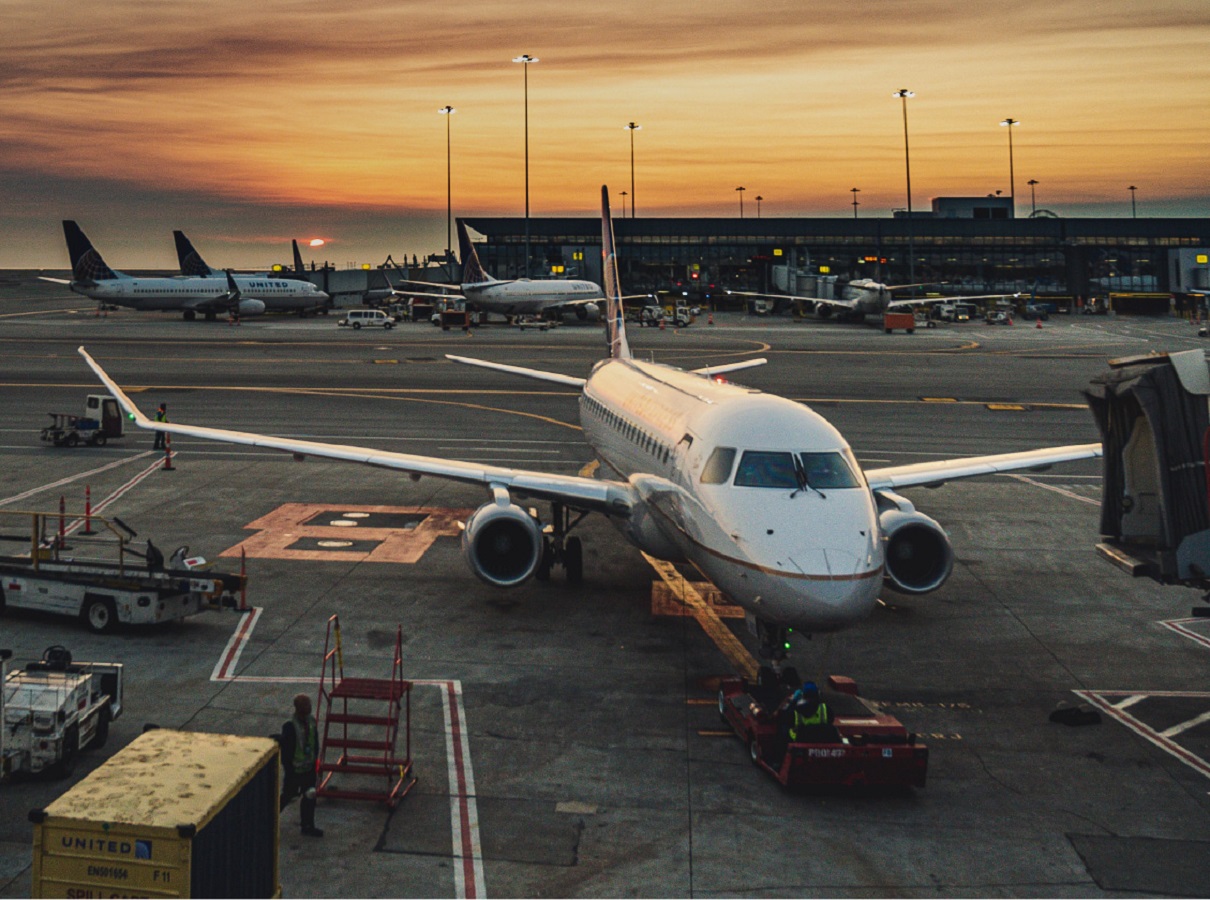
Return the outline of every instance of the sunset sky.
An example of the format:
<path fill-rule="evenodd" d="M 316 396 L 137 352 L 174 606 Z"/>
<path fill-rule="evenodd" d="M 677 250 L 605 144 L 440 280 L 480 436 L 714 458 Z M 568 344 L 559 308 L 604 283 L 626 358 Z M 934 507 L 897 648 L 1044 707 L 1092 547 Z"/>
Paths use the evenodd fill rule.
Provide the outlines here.
<path fill-rule="evenodd" d="M 908 102 L 913 208 L 927 209 L 931 197 L 1010 192 L 1006 116 L 1021 120 L 1013 135 L 1018 213 L 1030 213 L 1029 179 L 1037 179 L 1037 205 L 1064 215 L 1130 216 L 1130 185 L 1136 185 L 1139 216 L 1210 216 L 1210 3 L 1202 0 L 1011 0 L 993 4 L 930 0 L 775 0 L 757 5 L 716 0 L 590 3 L 545 0 L 258 0 L 72 0 L 0 0 L 4 23 L 0 99 L 0 267 L 67 267 L 60 219 L 75 218 L 115 268 L 173 267 L 172 228 L 184 229 L 211 265 L 248 267 L 288 260 L 290 237 L 329 243 L 304 255 L 341 266 L 442 250 L 446 232 L 446 118 L 436 110 L 451 104 L 454 216 L 524 214 L 523 67 L 510 61 L 524 52 L 540 59 L 529 67 L 530 191 L 532 215 L 596 215 L 600 184 L 609 184 L 618 212 L 630 179 L 628 122 L 634 120 L 638 216 L 738 216 L 737 186 L 744 186 L 746 216 L 760 194 L 763 216 L 852 216 L 850 188 L 858 187 L 861 216 L 881 216 L 906 205 L 902 110 L 895 89 L 916 91 Z"/>

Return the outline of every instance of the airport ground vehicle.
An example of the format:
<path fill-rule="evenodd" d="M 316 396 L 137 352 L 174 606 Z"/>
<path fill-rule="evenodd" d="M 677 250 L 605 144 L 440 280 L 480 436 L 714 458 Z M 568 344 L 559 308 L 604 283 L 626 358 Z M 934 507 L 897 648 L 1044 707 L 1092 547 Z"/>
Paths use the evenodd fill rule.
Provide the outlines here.
<path fill-rule="evenodd" d="M 0 535 L 0 540 L 29 541 L 30 555 L 0 555 L 0 613 L 7 608 L 33 610 L 77 617 L 94 633 L 107 633 L 119 623 L 142 625 L 175 621 L 221 605 L 234 606 L 247 581 L 243 575 L 204 571 L 205 558 L 189 556 L 189 547 L 178 547 L 166 564 L 162 554 L 150 541 L 142 553 L 129 545 L 136 534 L 118 520 L 90 517 L 94 526 L 102 530 L 95 536 L 72 535 L 70 545 L 65 545 L 49 528 L 55 514 L 0 511 L 0 523 L 11 522 L 15 516 L 30 519 L 29 536 Z"/>
<path fill-rule="evenodd" d="M 394 326 L 395 320 L 380 309 L 350 309 L 343 318 L 337 321 L 337 326 L 348 326 L 357 331 L 364 326 L 369 327 L 382 327 L 388 330 Z"/>
<path fill-rule="evenodd" d="M 123 666 L 119 663 L 73 662 L 71 652 L 59 645 L 53 645 L 44 652 L 41 660 L 4 674 L 0 697 L 0 777 L 20 772 L 35 774 L 47 771 L 56 776 L 65 777 L 73 771 L 77 752 L 106 744 L 110 723 L 122 712 Z"/>
<path fill-rule="evenodd" d="M 831 726 L 812 726 L 811 741 L 787 742 L 780 757 L 779 719 L 775 710 L 799 682 L 793 669 L 785 669 L 781 678 L 770 667 L 761 667 L 755 685 L 740 677 L 723 678 L 718 693 L 719 714 L 745 743 L 753 763 L 775 778 L 784 787 L 925 787 L 929 750 L 898 721 L 859 696 L 854 680 L 840 676 L 830 676 L 820 696 L 833 715 Z"/>
<path fill-rule="evenodd" d="M 94 446 L 104 446 L 109 439 L 123 437 L 123 418 L 115 400 L 108 395 L 92 394 L 86 397 L 84 414 L 50 413 L 52 424 L 42 429 L 40 439 L 58 446 L 75 447 L 82 443 Z"/>
<path fill-rule="evenodd" d="M 1028 320 L 1039 319 L 1045 321 L 1049 319 L 1050 311 L 1048 305 L 1038 304 L 1027 304 L 1024 308 L 1021 315 L 1023 319 Z"/>
<path fill-rule="evenodd" d="M 33 826 L 32 897 L 282 897 L 279 861 L 279 750 L 275 741 L 265 738 L 156 729 L 144 733 L 47 806 L 28 813 Z"/>
<path fill-rule="evenodd" d="M 665 308 L 657 305 L 649 305 L 641 308 L 638 313 L 637 320 L 641 326 L 658 327 L 662 321 L 675 327 L 686 327 L 691 323 L 692 317 L 687 307 L 676 307 L 673 313 L 669 314 Z"/>
<path fill-rule="evenodd" d="M 914 333 L 916 325 L 915 315 L 911 312 L 886 312 L 883 317 L 883 324 L 884 332 L 889 334 L 898 329 L 904 330 L 909 334 Z"/>

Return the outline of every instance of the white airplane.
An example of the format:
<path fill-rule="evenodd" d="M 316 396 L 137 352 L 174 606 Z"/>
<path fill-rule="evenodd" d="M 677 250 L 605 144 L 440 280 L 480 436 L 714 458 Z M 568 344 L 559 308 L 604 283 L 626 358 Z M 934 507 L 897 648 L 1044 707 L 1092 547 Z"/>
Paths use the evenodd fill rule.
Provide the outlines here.
<path fill-rule="evenodd" d="M 656 558 L 691 564 L 744 610 L 767 658 L 784 659 L 787 629 L 819 633 L 851 625 L 870 613 L 884 585 L 914 595 L 939 589 L 951 572 L 954 552 L 943 528 L 894 491 L 901 488 L 1099 457 L 1101 444 L 1083 444 L 862 471 L 844 437 L 818 413 L 794 401 L 722 381 L 721 374 L 765 363 L 760 359 L 689 371 L 633 358 L 626 339 L 607 189 L 602 189 L 602 231 L 609 354 L 584 378 L 453 356 L 454 361 L 580 389 L 580 418 L 585 438 L 599 461 L 599 478 L 570 476 L 215 428 L 151 422 L 81 346 L 80 353 L 138 426 L 188 436 L 349 461 L 483 486 L 488 498 L 466 521 L 461 545 L 471 571 L 488 584 L 510 588 L 534 576 L 545 578 L 557 562 L 573 582 L 582 577 L 582 544 L 569 533 L 586 513 L 602 513 L 636 546 Z M 526 503 L 533 500 L 551 503 L 550 528 L 546 529 Z"/>
<path fill-rule="evenodd" d="M 815 311 L 823 318 L 836 313 L 847 318 L 860 319 L 868 315 L 882 315 L 887 312 L 908 311 L 917 306 L 935 303 L 950 303 L 1011 297 L 1019 297 L 1019 294 L 997 294 L 893 299 L 892 291 L 928 286 L 935 283 L 924 283 L 905 285 L 888 285 L 868 279 L 855 279 L 844 286 L 842 298 L 824 298 L 782 294 L 768 294 L 734 291 L 726 292 L 734 295 L 776 299 L 804 301 L 815 305 Z"/>
<path fill-rule="evenodd" d="M 235 313 L 241 316 L 256 316 L 270 310 L 310 310 L 326 305 L 329 296 L 309 281 L 261 276 L 234 276 L 238 296 L 233 297 L 229 287 L 228 274 L 221 272 L 203 276 L 150 277 L 133 276 L 111 269 L 74 221 L 64 219 L 63 226 L 72 265 L 73 279 L 69 281 L 47 277 L 43 280 L 68 284 L 72 291 L 107 304 L 129 307 L 141 311 L 181 311 L 186 320 L 193 320 L 199 313 L 212 320 L 219 314 Z"/>
<path fill-rule="evenodd" d="M 444 289 L 439 293 L 423 293 L 396 289 L 388 284 L 395 295 L 402 297 L 428 296 L 440 299 L 455 299 L 459 296 L 476 309 L 483 312 L 503 314 L 507 317 L 541 315 L 548 311 L 574 311 L 579 319 L 596 321 L 600 312 L 598 301 L 603 298 L 601 288 L 593 282 L 583 280 L 549 279 L 532 280 L 528 279 L 500 280 L 491 277 L 482 266 L 464 225 L 459 219 L 457 226 L 462 264 L 461 282 L 456 293 L 453 285 L 413 281 L 406 282 L 424 287 Z"/>

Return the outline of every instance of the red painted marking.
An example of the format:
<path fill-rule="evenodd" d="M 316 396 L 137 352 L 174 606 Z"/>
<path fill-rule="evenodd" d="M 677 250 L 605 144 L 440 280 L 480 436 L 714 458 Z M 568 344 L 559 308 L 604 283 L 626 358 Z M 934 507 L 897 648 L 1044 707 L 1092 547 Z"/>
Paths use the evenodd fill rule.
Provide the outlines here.
<path fill-rule="evenodd" d="M 462 864 L 466 896 L 469 900 L 476 897 L 477 886 L 474 871 L 473 849 L 470 829 L 465 774 L 460 732 L 459 709 L 453 683 L 449 683 L 447 689 L 449 696 L 450 719 L 459 802 L 460 828 L 462 847 Z"/>
<path fill-rule="evenodd" d="M 228 678 L 227 671 L 233 660 L 240 650 L 245 641 L 253 619 L 253 615 L 245 615 L 240 627 L 237 632 L 237 640 L 233 642 L 223 662 L 219 675 L 219 681 Z"/>

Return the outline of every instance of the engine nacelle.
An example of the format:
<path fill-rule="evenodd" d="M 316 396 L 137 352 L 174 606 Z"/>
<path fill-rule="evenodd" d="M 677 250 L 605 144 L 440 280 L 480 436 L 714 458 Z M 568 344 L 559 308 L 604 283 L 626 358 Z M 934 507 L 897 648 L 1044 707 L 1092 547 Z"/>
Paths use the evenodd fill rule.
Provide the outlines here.
<path fill-rule="evenodd" d="M 907 594 L 924 594 L 940 588 L 951 574 L 954 556 L 948 535 L 935 520 L 917 511 L 905 500 L 906 509 L 897 504 L 883 509 L 878 521 L 886 540 L 885 555 L 886 583 L 895 590 Z"/>
<path fill-rule="evenodd" d="M 267 308 L 263 301 L 256 299 L 249 298 L 240 300 L 237 307 L 238 313 L 242 317 L 257 316 L 263 314 Z"/>
<path fill-rule="evenodd" d="M 589 302 L 579 305 L 575 307 L 575 314 L 578 320 L 594 322 L 598 321 L 600 317 L 600 308 L 598 304 Z"/>
<path fill-rule="evenodd" d="M 491 501 L 475 511 L 466 522 L 462 535 L 462 549 L 469 566 L 474 574 L 484 582 L 498 587 L 512 587 L 527 581 L 535 572 L 542 557 L 543 541 L 540 523 L 524 509 L 506 501 Z"/>

